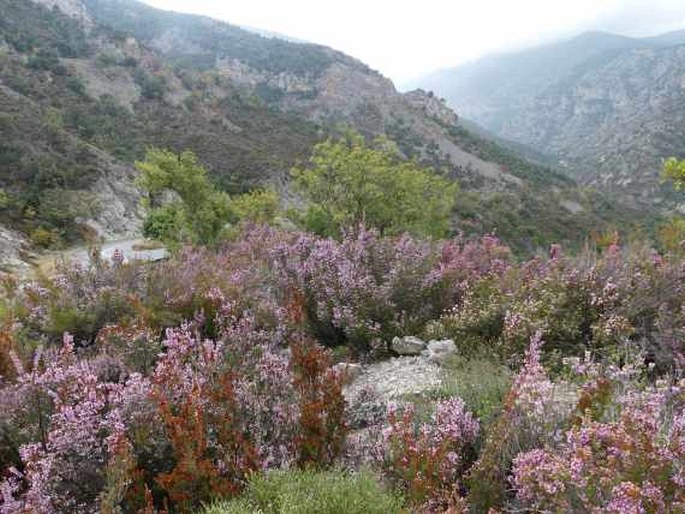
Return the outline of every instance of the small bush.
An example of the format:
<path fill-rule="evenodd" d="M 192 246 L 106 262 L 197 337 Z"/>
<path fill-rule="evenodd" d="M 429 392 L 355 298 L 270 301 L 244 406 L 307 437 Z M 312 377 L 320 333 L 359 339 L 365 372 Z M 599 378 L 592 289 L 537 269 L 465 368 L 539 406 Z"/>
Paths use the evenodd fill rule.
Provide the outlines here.
<path fill-rule="evenodd" d="M 461 478 L 471 463 L 471 449 L 479 431 L 479 424 L 465 408 L 463 401 L 457 397 L 438 403 L 430 421 L 419 424 L 413 407 L 390 411 L 388 418 L 389 427 L 383 431 L 382 448 L 374 452 L 387 478 L 396 486 L 406 493 L 407 497 L 414 505 L 421 506 L 421 512 L 442 512 L 449 508 L 461 509 L 464 505 Z"/>
<path fill-rule="evenodd" d="M 337 471 L 320 472 L 310 471 L 287 471 L 253 476 L 244 495 L 233 501 L 218 503 L 208 508 L 204 514 L 252 514 L 256 512 L 275 514 L 388 514 L 405 512 L 402 500 L 396 495 L 386 491 L 372 475 L 365 473 L 353 474 Z"/>
<path fill-rule="evenodd" d="M 31 232 L 30 237 L 32 243 L 39 247 L 44 248 L 49 248 L 57 244 L 60 240 L 59 234 L 56 230 L 52 230 L 40 227 Z"/>

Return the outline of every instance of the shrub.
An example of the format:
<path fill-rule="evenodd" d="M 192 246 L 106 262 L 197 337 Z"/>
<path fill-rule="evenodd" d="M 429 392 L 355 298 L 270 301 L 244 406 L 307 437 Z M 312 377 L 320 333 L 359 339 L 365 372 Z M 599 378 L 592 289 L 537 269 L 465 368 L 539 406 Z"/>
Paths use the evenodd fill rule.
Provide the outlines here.
<path fill-rule="evenodd" d="M 299 399 L 298 435 L 296 440 L 297 454 L 297 463 L 303 467 L 315 466 L 324 467 L 332 465 L 341 453 L 347 430 L 345 418 L 345 402 L 342 392 L 343 377 L 330 368 L 330 355 L 310 341 L 295 341 L 291 346 L 294 383 Z"/>
<path fill-rule="evenodd" d="M 373 476 L 367 473 L 349 473 L 338 471 L 294 471 L 271 472 L 264 476 L 257 475 L 252 477 L 243 496 L 236 500 L 216 504 L 206 509 L 204 514 L 246 514 L 256 512 L 268 512 L 276 514 L 337 514 L 341 513 L 358 514 L 387 514 L 405 512 L 402 500 L 395 494 L 386 491 Z"/>
<path fill-rule="evenodd" d="M 422 506 L 422 511 L 443 510 L 448 507 L 463 509 L 465 504 L 461 496 L 463 490 L 462 475 L 469 467 L 471 456 L 469 452 L 476 438 L 479 424 L 465 408 L 463 401 L 458 398 L 438 402 L 430 422 L 417 424 L 412 407 L 391 410 L 388 419 L 389 427 L 383 430 L 382 448 L 375 452 L 386 477 L 406 494 L 407 499 L 414 504 Z"/>
<path fill-rule="evenodd" d="M 181 240 L 182 236 L 183 222 L 182 213 L 176 204 L 168 204 L 150 211 L 146 217 L 143 224 L 143 234 L 146 238 L 173 243 Z"/>
<path fill-rule="evenodd" d="M 359 351 L 367 351 L 374 341 L 390 341 L 394 336 L 421 332 L 425 324 L 449 307 L 461 296 L 464 284 L 491 273 L 497 274 L 507 267 L 508 253 L 491 237 L 478 242 L 467 243 L 458 239 L 438 245 L 419 241 L 407 235 L 397 238 L 380 238 L 377 232 L 361 228 L 357 233 L 347 233 L 341 242 L 303 235 L 289 245 L 282 245 L 274 249 L 273 263 L 283 290 L 294 288 L 304 294 L 309 328 L 317 339 L 327 345 L 348 344 Z"/>
<path fill-rule="evenodd" d="M 52 230 L 41 227 L 39 227 L 30 232 L 30 238 L 33 244 L 39 247 L 45 248 L 49 248 L 57 244 L 60 240 L 59 234 L 56 230 Z"/>
<path fill-rule="evenodd" d="M 530 337 L 539 329 L 545 333 L 547 358 L 556 353 L 563 355 L 581 355 L 586 351 L 610 353 L 628 339 L 643 344 L 662 369 L 673 365 L 673 356 L 681 351 L 674 333 L 680 333 L 682 322 L 680 314 L 685 297 L 678 284 L 680 279 L 680 258 L 676 256 L 663 257 L 648 249 L 639 247 L 624 251 L 613 243 L 602 256 L 587 254 L 574 258 L 563 256 L 556 247 L 550 259 L 535 258 L 502 274 L 469 283 L 461 303 L 443 317 L 438 327 L 440 334 L 457 340 L 467 354 L 491 353 L 506 360 L 515 361 L 523 352 Z"/>
<path fill-rule="evenodd" d="M 514 461 L 511 482 L 515 489 L 517 499 L 524 508 L 540 511 L 589 512 L 678 512 L 685 508 L 683 464 L 685 460 L 685 398 L 682 387 L 663 384 L 644 388 L 636 378 L 640 367 L 627 362 L 622 368 L 615 366 L 605 367 L 586 362 L 579 367 L 589 371 L 577 407 L 578 415 L 564 436 L 541 447 L 519 454 Z"/>
<path fill-rule="evenodd" d="M 562 405 L 558 404 L 553 394 L 554 388 L 540 362 L 542 340 L 539 332 L 531 339 L 522 368 L 515 377 L 504 403 L 504 409 L 492 425 L 482 447 L 477 461 L 469 472 L 467 482 L 469 489 L 468 497 L 469 505 L 478 512 L 486 512 L 492 508 L 497 509 L 503 506 L 508 497 L 508 485 L 507 481 L 513 460 L 519 453 L 537 447 L 543 439 L 555 437 L 566 416 Z"/>
<path fill-rule="evenodd" d="M 277 193 L 269 190 L 263 191 L 258 190 L 238 196 L 232 199 L 231 206 L 231 210 L 236 218 L 241 221 L 249 222 L 258 224 L 271 223 L 274 221 L 278 213 L 279 205 L 279 199 Z"/>

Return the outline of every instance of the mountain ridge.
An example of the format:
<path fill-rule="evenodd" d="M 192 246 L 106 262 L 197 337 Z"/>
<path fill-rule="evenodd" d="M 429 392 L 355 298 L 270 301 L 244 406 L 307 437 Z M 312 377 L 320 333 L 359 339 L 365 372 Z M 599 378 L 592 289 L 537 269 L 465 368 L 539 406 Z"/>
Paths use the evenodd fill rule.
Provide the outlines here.
<path fill-rule="evenodd" d="M 498 136 L 551 155 L 581 183 L 626 196 L 644 205 L 656 204 L 671 209 L 678 201 L 659 179 L 661 160 L 672 155 L 682 156 L 684 148 L 678 142 L 685 134 L 679 127 L 685 116 L 682 68 L 685 63 L 685 31 L 675 31 L 645 38 L 632 38 L 604 32 L 589 32 L 570 39 L 521 51 L 483 58 L 478 62 L 436 73 L 419 81 L 421 86 L 445 97 L 449 105 L 460 110 L 465 118 L 472 120 Z"/>
<path fill-rule="evenodd" d="M 28 233 L 36 244 L 74 241 L 88 231 L 114 235 L 135 231 L 139 224 L 139 204 L 132 183 L 134 161 L 143 157 L 147 145 L 195 151 L 220 186 L 233 194 L 268 185 L 288 194 L 288 171 L 306 160 L 314 143 L 352 128 L 368 138 L 386 136 L 394 141 L 403 155 L 461 182 L 464 192 L 459 212 L 455 213 L 455 230 L 477 233 L 498 231 L 505 238 L 516 238 L 512 245 L 529 249 L 553 240 L 578 241 L 589 227 L 603 226 L 616 211 L 595 212 L 591 194 L 577 189 L 573 181 L 558 171 L 530 162 L 458 125 L 458 117 L 439 97 L 421 90 L 400 94 L 389 80 L 356 59 L 327 47 L 266 38 L 226 23 L 199 16 L 165 12 L 131 0 L 0 0 L 0 79 L 7 93 L 0 116 L 6 139 L 1 142 L 0 187 L 10 199 L 5 210 L 10 227 Z M 95 198 L 92 203 L 61 214 L 56 206 L 87 189 Z M 557 220 L 552 229 L 534 226 L 540 211 Z M 573 213 L 562 207 L 570 202 L 585 206 Z M 100 194 L 105 182 L 113 196 Z"/>

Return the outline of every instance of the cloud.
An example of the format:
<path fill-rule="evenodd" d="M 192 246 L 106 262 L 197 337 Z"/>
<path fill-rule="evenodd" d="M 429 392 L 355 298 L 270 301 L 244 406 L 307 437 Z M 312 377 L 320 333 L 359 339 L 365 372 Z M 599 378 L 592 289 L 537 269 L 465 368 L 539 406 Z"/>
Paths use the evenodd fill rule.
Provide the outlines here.
<path fill-rule="evenodd" d="M 598 20 L 597 28 L 633 36 L 645 36 L 654 35 L 668 31 L 685 28 L 685 3 L 681 0 L 663 0 L 620 2 L 615 9 Z"/>

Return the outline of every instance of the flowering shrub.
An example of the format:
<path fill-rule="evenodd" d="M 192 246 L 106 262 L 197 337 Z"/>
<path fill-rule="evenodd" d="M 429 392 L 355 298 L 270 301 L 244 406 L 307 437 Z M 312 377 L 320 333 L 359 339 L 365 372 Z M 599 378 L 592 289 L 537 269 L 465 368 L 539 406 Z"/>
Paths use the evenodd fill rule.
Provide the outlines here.
<path fill-rule="evenodd" d="M 39 512 L 67 511 L 74 512 L 83 511 L 95 503 L 104 485 L 106 463 L 122 422 L 117 398 L 119 385 L 101 382 L 99 375 L 102 371 L 102 361 L 80 360 L 75 356 L 72 337 L 65 336 L 64 345 L 58 353 L 47 356 L 37 354 L 31 369 L 26 371 L 18 361 L 16 382 L 3 389 L 3 405 L 7 407 L 2 424 L 12 430 L 10 443 L 20 455 L 18 466 L 9 468 L 9 475 L 2 486 L 4 510 Z M 20 499 L 14 496 L 21 491 Z"/>
<path fill-rule="evenodd" d="M 387 238 L 363 229 L 346 234 L 340 241 L 253 226 L 218 250 L 182 248 L 167 261 L 153 265 L 123 261 L 120 255 L 87 268 L 62 263 L 53 277 L 25 283 L 2 276 L 0 302 L 0 512 L 190 512 L 216 497 L 237 497 L 252 477 L 267 471 L 375 463 L 416 508 L 486 511 L 490 508 L 553 511 L 659 512 L 683 508 L 685 427 L 683 385 L 674 386 L 682 365 L 685 318 L 684 267 L 679 256 L 660 256 L 642 249 L 623 252 L 613 243 L 602 256 L 566 257 L 555 247 L 549 257 L 516 264 L 497 240 L 425 242 L 406 236 Z M 483 363 L 467 372 L 453 369 L 456 385 L 440 389 L 432 419 L 421 418 L 410 404 L 384 415 L 386 400 L 360 394 L 366 409 L 349 416 L 343 393 L 343 376 L 331 369 L 330 346 L 345 345 L 353 357 L 400 334 L 436 337 L 453 336 L 465 361 L 475 352 Z M 495 369 L 502 375 L 485 391 L 478 376 Z M 449 394 L 465 394 L 466 404 Z"/>
<path fill-rule="evenodd" d="M 165 349 L 149 379 L 135 373 L 127 376 L 113 374 L 105 366 L 121 366 L 121 362 L 104 362 L 102 356 L 88 361 L 75 356 L 71 337 L 66 338 L 63 349 L 45 364 L 39 358 L 29 372 L 19 368 L 17 381 L 2 390 L 4 424 L 14 429 L 20 458 L 2 484 L 3 499 L 0 508 L 8 512 L 90 511 L 95 505 L 114 501 L 136 510 L 144 507 L 146 489 L 158 503 L 168 501 L 180 511 L 189 511 L 201 502 L 240 492 L 249 473 L 261 469 L 286 466 L 297 461 L 325 466 L 336 458 L 344 435 L 344 406 L 338 377 L 329 371 L 327 358 L 318 346 L 294 347 L 294 366 L 268 346 L 245 346 L 246 340 L 224 341 L 201 340 L 191 323 L 178 328 L 168 330 L 163 343 Z"/>
<path fill-rule="evenodd" d="M 362 229 L 355 233 L 350 233 L 340 242 L 302 234 L 293 244 L 276 246 L 273 260 L 283 289 L 296 288 L 305 294 L 308 324 L 314 335 L 325 344 L 348 343 L 359 349 L 367 349 L 373 340 L 391 341 L 394 336 L 420 332 L 428 321 L 437 317 L 459 299 L 465 284 L 478 278 L 500 273 L 508 267 L 509 252 L 493 238 L 485 238 L 479 243 L 468 243 L 457 240 L 439 244 L 421 242 L 406 236 L 394 239 L 380 238 L 375 232 Z"/>
<path fill-rule="evenodd" d="M 660 383 L 655 386 L 644 387 L 639 379 L 639 366 L 627 361 L 620 367 L 610 364 L 601 364 L 588 359 L 575 364 L 575 370 L 582 374 L 584 382 L 571 425 L 562 438 L 547 441 L 544 447 L 521 453 L 515 458 L 511 480 L 519 501 L 525 506 L 536 510 L 574 512 L 678 512 L 685 508 L 685 496 L 682 488 L 685 453 L 683 425 L 685 418 L 685 384 Z"/>
<path fill-rule="evenodd" d="M 675 512 L 683 510 L 685 506 L 683 465 L 685 461 L 684 431 L 685 417 L 680 404 L 679 413 L 668 419 L 673 394 L 683 393 L 678 390 L 671 390 L 666 393 L 662 392 L 630 397 L 618 420 L 611 422 L 598 422 L 585 418 L 580 426 L 574 427 L 566 433 L 565 441 L 558 448 L 538 449 L 521 454 L 515 459 L 512 482 L 522 503 L 534 509 L 570 512 L 587 512 L 600 510 L 604 512 L 665 512 L 667 507 Z"/>
<path fill-rule="evenodd" d="M 535 447 L 548 438 L 554 438 L 565 417 L 564 406 L 559 404 L 554 397 L 554 387 L 540 362 L 542 342 L 542 335 L 538 332 L 531 338 L 523 366 L 515 377 L 505 400 L 503 411 L 490 429 L 482 448 L 478 460 L 471 469 L 468 477 L 469 491 L 469 502 L 480 510 L 502 507 L 507 498 L 507 479 L 512 461 L 518 453 Z"/>
<path fill-rule="evenodd" d="M 681 259 L 674 256 L 663 257 L 640 247 L 628 252 L 612 244 L 602 256 L 585 255 L 580 258 L 565 257 L 555 248 L 550 259 L 534 258 L 519 266 L 510 267 L 504 274 L 487 276 L 482 280 L 469 282 L 465 289 L 463 301 L 442 318 L 437 330 L 441 336 L 455 338 L 465 352 L 493 354 L 506 359 L 515 359 L 522 355 L 530 337 L 538 330 L 545 332 L 547 354 L 580 355 L 587 350 L 607 352 L 629 340 L 643 343 L 662 369 L 672 365 L 674 355 L 682 351 L 685 297 Z"/>
<path fill-rule="evenodd" d="M 478 433 L 479 424 L 465 408 L 462 400 L 454 398 L 438 403 L 429 423 L 416 424 L 413 407 L 391 408 L 388 418 L 388 427 L 383 430 L 381 448 L 375 452 L 385 474 L 394 484 L 406 492 L 407 499 L 415 504 L 423 505 L 423 510 L 437 511 L 451 506 L 463 508 L 461 476 L 470 463 L 470 451 Z"/>

